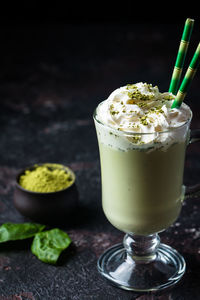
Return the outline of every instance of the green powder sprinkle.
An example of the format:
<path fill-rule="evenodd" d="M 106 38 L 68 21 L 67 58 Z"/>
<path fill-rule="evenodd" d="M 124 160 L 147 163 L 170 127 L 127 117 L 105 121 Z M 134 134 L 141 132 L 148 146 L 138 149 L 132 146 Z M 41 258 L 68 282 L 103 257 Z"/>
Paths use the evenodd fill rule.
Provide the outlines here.
<path fill-rule="evenodd" d="M 145 84 L 148 90 L 151 94 L 142 94 L 139 90 L 136 85 L 132 84 L 127 84 L 126 89 L 129 91 L 127 92 L 130 99 L 139 100 L 147 101 L 148 100 L 152 100 L 154 98 L 154 94 L 152 94 L 153 90 L 152 84 Z"/>
<path fill-rule="evenodd" d="M 141 119 L 140 120 L 141 124 L 146 125 L 144 126 L 148 125 L 148 123 L 146 119 L 148 117 L 144 116 L 139 118 Z"/>

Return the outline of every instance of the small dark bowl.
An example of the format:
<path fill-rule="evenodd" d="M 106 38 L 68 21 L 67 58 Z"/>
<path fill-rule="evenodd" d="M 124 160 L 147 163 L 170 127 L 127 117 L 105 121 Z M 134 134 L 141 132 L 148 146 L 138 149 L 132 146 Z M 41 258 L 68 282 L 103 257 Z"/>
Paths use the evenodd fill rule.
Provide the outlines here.
<path fill-rule="evenodd" d="M 22 170 L 16 175 L 16 185 L 14 193 L 14 197 L 13 201 L 16 208 L 22 215 L 30 218 L 36 221 L 50 224 L 61 223 L 66 223 L 74 218 L 78 204 L 78 191 L 75 182 L 75 175 L 73 171 L 65 166 L 61 166 L 69 172 L 70 172 L 73 179 L 72 184 L 68 187 L 62 190 L 55 192 L 42 193 L 40 192 L 35 192 L 24 189 L 19 183 L 20 176 L 24 174 L 26 170 L 33 170 L 36 165 L 35 165 Z M 55 164 L 48 164 L 49 166 Z M 43 165 L 42 163 L 37 165 Z"/>

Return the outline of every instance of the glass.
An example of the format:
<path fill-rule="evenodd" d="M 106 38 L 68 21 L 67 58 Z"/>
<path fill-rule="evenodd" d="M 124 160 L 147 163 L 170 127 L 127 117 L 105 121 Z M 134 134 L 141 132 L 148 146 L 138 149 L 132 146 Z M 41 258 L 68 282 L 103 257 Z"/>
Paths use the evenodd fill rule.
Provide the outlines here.
<path fill-rule="evenodd" d="M 98 260 L 98 270 L 103 276 L 122 289 L 138 291 L 154 291 L 163 289 L 173 285 L 179 281 L 185 272 L 185 260 L 176 250 L 169 246 L 161 243 L 158 233 L 169 227 L 179 216 L 185 193 L 196 191 L 200 185 L 188 188 L 183 185 L 183 177 L 186 146 L 190 143 L 200 140 L 200 134 L 199 130 L 191 132 L 189 128 L 192 117 L 183 125 L 164 132 L 146 133 L 133 133 L 116 130 L 99 121 L 96 110 L 93 115 L 95 124 L 99 146 L 101 169 L 102 195 L 102 204 L 105 215 L 113 226 L 126 233 L 122 244 L 115 245 L 103 253 Z"/>

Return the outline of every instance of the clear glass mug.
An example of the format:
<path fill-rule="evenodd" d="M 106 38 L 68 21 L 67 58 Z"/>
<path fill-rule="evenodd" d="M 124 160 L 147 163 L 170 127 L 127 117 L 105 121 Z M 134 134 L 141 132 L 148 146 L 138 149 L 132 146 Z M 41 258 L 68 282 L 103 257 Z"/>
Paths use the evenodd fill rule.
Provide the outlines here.
<path fill-rule="evenodd" d="M 102 196 L 102 204 L 105 215 L 112 225 L 126 233 L 122 244 L 115 245 L 102 254 L 98 261 L 98 269 L 100 273 L 114 284 L 124 289 L 138 291 L 152 291 L 159 290 L 173 285 L 180 280 L 185 271 L 185 260 L 175 249 L 160 243 L 158 233 L 169 227 L 179 216 L 185 194 L 194 192 L 200 189 L 200 184 L 190 187 L 184 187 L 183 182 L 185 152 L 187 145 L 200 139 L 200 130 L 190 132 L 190 125 L 192 117 L 183 125 L 165 132 L 147 133 L 133 133 L 115 130 L 99 121 L 96 110 L 93 115 L 96 129 L 99 147 L 101 168 Z"/>

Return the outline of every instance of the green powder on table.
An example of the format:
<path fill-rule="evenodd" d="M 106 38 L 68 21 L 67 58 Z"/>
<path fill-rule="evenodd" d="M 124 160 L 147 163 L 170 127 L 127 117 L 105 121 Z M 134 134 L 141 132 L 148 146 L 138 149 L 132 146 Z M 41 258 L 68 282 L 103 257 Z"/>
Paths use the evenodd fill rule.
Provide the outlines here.
<path fill-rule="evenodd" d="M 59 191 L 64 189 L 68 187 L 72 184 L 74 180 L 68 168 L 64 168 L 62 165 L 56 164 L 45 164 L 43 165 L 36 165 L 34 169 L 26 170 L 25 173 L 20 176 L 19 180 L 19 184 L 25 189 L 30 191 L 37 192 L 46 193 Z"/>

